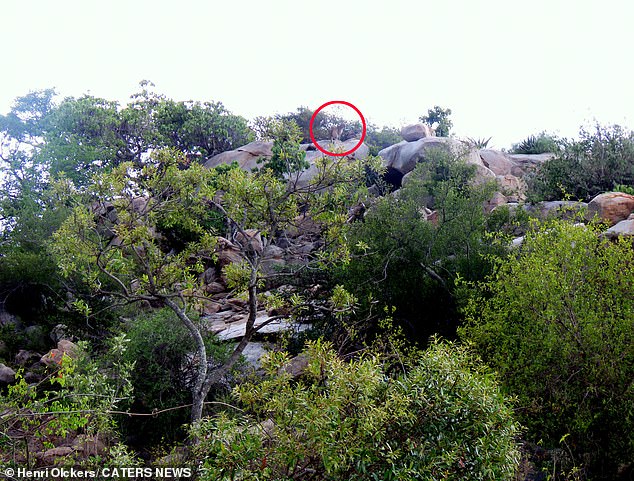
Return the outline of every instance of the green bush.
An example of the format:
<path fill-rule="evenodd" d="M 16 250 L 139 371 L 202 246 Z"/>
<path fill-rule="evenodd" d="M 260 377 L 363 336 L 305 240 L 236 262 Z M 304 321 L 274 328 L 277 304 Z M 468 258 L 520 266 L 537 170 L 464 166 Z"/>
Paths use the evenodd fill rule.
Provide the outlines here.
<path fill-rule="evenodd" d="M 234 392 L 242 410 L 235 418 L 225 414 L 201 422 L 193 431 L 200 441 L 197 455 L 203 462 L 203 479 L 216 480 L 390 480 L 442 479 L 459 480 L 511 480 L 519 459 L 514 439 L 519 432 L 508 403 L 501 394 L 492 376 L 462 348 L 450 344 L 434 343 L 406 373 L 394 378 L 386 375 L 386 367 L 379 357 L 369 355 L 346 363 L 325 343 L 316 342 L 309 345 L 307 352 L 308 366 L 302 378 L 295 383 L 281 368 L 286 358 L 280 354 L 269 357 L 266 367 L 269 375 L 261 383 L 240 385 Z"/>
<path fill-rule="evenodd" d="M 361 301 L 360 317 L 366 317 L 375 305 L 395 307 L 394 320 L 405 327 L 408 335 L 426 341 L 431 334 L 439 333 L 446 337 L 453 337 L 458 319 L 454 287 L 457 276 L 472 280 L 483 279 L 490 267 L 486 254 L 499 251 L 486 236 L 486 217 L 482 205 L 492 192 L 490 186 L 473 184 L 474 166 L 439 150 L 428 163 L 419 165 L 396 196 L 387 196 L 379 200 L 366 214 L 363 221 L 353 224 L 348 235 L 352 258 L 339 272 L 339 281 Z M 428 220 L 425 211 L 427 205 L 436 210 L 436 221 Z"/>
<path fill-rule="evenodd" d="M 634 349 L 634 300 L 631 289 L 631 281 L 634 275 L 634 253 L 631 240 L 606 241 L 593 226 L 580 227 L 561 221 L 552 221 L 538 231 L 527 234 L 520 254 L 501 263 L 497 272 L 483 288 L 482 296 L 472 301 L 467 311 L 468 323 L 461 331 L 462 337 L 474 344 L 482 358 L 498 371 L 508 392 L 519 397 L 521 421 L 529 427 L 532 441 L 543 439 L 548 446 L 557 447 L 562 436 L 570 434 L 567 441 L 577 460 L 589 466 L 596 477 L 603 476 L 610 479 L 619 463 L 626 463 L 634 459 Z"/>
<path fill-rule="evenodd" d="M 368 145 L 370 155 L 378 155 L 379 151 L 387 147 L 398 143 L 403 140 L 398 129 L 394 128 L 395 127 L 384 126 L 379 130 L 378 126 L 371 124 L 367 128 L 367 133 L 365 141 L 366 145 Z"/>
<path fill-rule="evenodd" d="M 520 142 L 512 146 L 511 153 L 518 154 L 531 154 L 554 153 L 559 152 L 560 149 L 557 137 L 542 132 L 536 136 L 532 135 Z"/>
<path fill-rule="evenodd" d="M 560 199 L 564 193 L 578 199 L 588 200 L 601 192 L 610 191 L 618 184 L 634 185 L 634 133 L 616 125 L 608 127 L 597 125 L 594 131 L 581 130 L 579 140 L 563 140 L 561 149 L 556 157 L 544 163 L 528 182 L 528 194 L 531 201 Z"/>
<path fill-rule="evenodd" d="M 190 353 L 195 352 L 194 342 L 189 333 L 170 310 L 163 309 L 154 312 L 142 313 L 129 322 L 127 333 L 129 341 L 123 360 L 136 363 L 131 375 L 131 380 L 135 395 L 131 411 L 138 412 L 151 412 L 191 404 L 191 390 L 187 384 L 193 381 L 187 377 L 191 370 L 190 364 L 194 362 Z M 143 442 L 151 442 L 158 441 L 162 438 L 173 439 L 183 434 L 182 425 L 188 421 L 189 409 L 178 409 L 166 412 L 154 418 L 144 417 L 122 418 L 124 431 L 142 437 Z M 221 361 L 227 354 L 225 348 L 215 343 L 211 335 L 205 339 L 209 355 Z"/>

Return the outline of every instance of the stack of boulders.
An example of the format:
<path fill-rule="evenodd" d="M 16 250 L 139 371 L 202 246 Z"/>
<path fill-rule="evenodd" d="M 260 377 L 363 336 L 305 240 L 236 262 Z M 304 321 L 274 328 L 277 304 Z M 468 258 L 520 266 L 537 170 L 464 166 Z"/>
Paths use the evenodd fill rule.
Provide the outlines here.
<path fill-rule="evenodd" d="M 436 137 L 433 131 L 429 126 L 422 124 L 414 124 L 403 127 L 401 133 L 404 141 L 381 150 L 379 154 L 383 159 L 390 178 L 395 179 L 400 179 L 400 184 L 406 183 L 410 174 L 418 164 L 431 161 L 433 150 L 441 149 L 454 155 L 464 157 L 467 162 L 476 166 L 476 182 L 494 180 L 498 183 L 499 189 L 486 205 L 487 209 L 491 210 L 508 202 L 520 202 L 525 200 L 527 187 L 523 177 L 545 161 L 553 157 L 553 154 L 512 154 L 490 149 L 476 149 L 468 142 L 463 142 L 452 137 Z"/>

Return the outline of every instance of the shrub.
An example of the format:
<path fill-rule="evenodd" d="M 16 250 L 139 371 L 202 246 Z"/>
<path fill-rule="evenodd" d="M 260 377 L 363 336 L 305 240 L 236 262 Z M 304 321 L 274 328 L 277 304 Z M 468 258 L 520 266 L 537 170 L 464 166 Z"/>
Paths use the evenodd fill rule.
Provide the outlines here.
<path fill-rule="evenodd" d="M 632 383 L 634 376 L 634 298 L 631 291 L 631 280 L 634 275 L 634 253 L 630 240 L 611 242 L 601 238 L 594 227 L 580 227 L 561 221 L 553 221 L 538 231 L 527 234 L 520 254 L 502 262 L 489 284 L 482 286 L 482 297 L 473 300 L 467 312 L 468 323 L 461 331 L 462 338 L 473 342 L 482 358 L 498 371 L 508 392 L 519 397 L 521 421 L 528 426 L 533 441 L 543 440 L 550 446 L 556 446 L 564 435 L 570 434 L 567 441 L 577 460 L 585 461 L 597 476 L 614 476 L 616 465 L 634 460 L 634 391 Z"/>
<path fill-rule="evenodd" d="M 445 153 L 438 151 L 428 163 L 419 165 L 396 196 L 387 196 L 379 200 L 366 214 L 363 222 L 352 224 L 348 239 L 353 258 L 340 270 L 340 282 L 362 302 L 360 316 L 364 317 L 375 306 L 395 306 L 394 320 L 406 328 L 409 335 L 425 342 L 432 333 L 439 333 L 446 337 L 454 336 L 458 318 L 454 293 L 454 280 L 459 276 L 471 280 L 482 279 L 490 269 L 489 262 L 484 254 L 498 251 L 486 237 L 486 218 L 482 205 L 491 193 L 490 187 L 472 183 L 475 167 Z M 427 219 L 426 205 L 435 209 L 437 220 L 433 222 Z"/>
<path fill-rule="evenodd" d="M 194 341 L 188 331 L 176 318 L 172 311 L 165 309 L 141 314 L 129 322 L 127 333 L 129 340 L 128 347 L 123 358 L 129 362 L 135 362 L 135 368 L 131 373 L 131 382 L 134 387 L 135 397 L 131 410 L 137 412 L 149 412 L 167 409 L 191 403 L 191 390 L 188 383 L 194 382 L 189 375 L 195 362 L 190 353 L 195 351 Z M 145 441 L 157 441 L 162 438 L 173 439 L 182 433 L 181 426 L 188 420 L 189 409 L 179 409 L 164 413 L 157 417 L 150 418 L 144 417 L 122 418 L 124 430 Z M 226 355 L 226 349 L 219 345 L 214 344 L 214 339 L 210 335 L 205 339 L 209 355 L 221 361 Z M 152 436 L 159 436 L 158 440 Z"/>
<path fill-rule="evenodd" d="M 379 130 L 378 126 L 369 123 L 365 142 L 368 146 L 370 155 L 378 155 L 379 151 L 387 147 L 398 143 L 403 140 L 398 129 L 394 128 L 395 127 L 384 126 Z"/>
<path fill-rule="evenodd" d="M 511 153 L 518 154 L 530 154 L 553 153 L 559 152 L 560 149 L 557 138 L 544 132 L 542 132 L 536 136 L 532 135 L 520 142 L 512 146 Z"/>
<path fill-rule="evenodd" d="M 634 133 L 616 125 L 608 127 L 597 125 L 593 132 L 582 128 L 579 140 L 563 140 L 561 149 L 555 158 L 545 162 L 529 181 L 529 197 L 533 200 L 550 200 L 562 198 L 562 191 L 575 198 L 588 200 L 602 192 L 612 190 L 616 184 L 632 185 L 634 181 Z"/>
<path fill-rule="evenodd" d="M 266 367 L 269 376 L 260 384 L 244 384 L 235 389 L 234 394 L 244 411 L 234 418 L 224 414 L 201 422 L 194 430 L 200 441 L 197 454 L 203 461 L 203 479 L 282 480 L 305 479 L 321 480 L 472 479 L 511 479 L 519 458 L 514 438 L 519 431 L 509 407 L 490 374 L 463 349 L 450 344 L 434 343 L 406 373 L 394 378 L 387 376 L 385 366 L 379 357 L 369 355 L 347 363 L 341 360 L 326 343 L 317 342 L 309 345 L 307 352 L 308 366 L 302 378 L 296 383 L 281 369 L 286 357 L 280 354 L 269 357 Z"/>

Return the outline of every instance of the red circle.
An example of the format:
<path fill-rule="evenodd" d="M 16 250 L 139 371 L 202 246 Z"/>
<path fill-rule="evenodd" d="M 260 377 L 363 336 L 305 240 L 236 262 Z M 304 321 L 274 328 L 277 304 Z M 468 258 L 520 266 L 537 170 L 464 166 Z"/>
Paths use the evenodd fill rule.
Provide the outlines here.
<path fill-rule="evenodd" d="M 367 130 L 365 118 L 359 109 L 354 105 L 346 101 L 334 100 L 325 103 L 318 108 L 313 114 L 310 120 L 309 129 L 310 137 L 317 149 L 328 156 L 345 156 L 350 154 L 357 150 L 362 144 L 366 136 L 366 130 Z M 319 112 L 326 107 L 333 104 L 342 104 L 352 108 L 360 117 L 362 124 L 362 133 L 360 141 L 350 150 L 342 153 L 337 153 L 331 152 L 321 147 L 315 139 L 313 129 L 313 125 L 316 117 Z"/>

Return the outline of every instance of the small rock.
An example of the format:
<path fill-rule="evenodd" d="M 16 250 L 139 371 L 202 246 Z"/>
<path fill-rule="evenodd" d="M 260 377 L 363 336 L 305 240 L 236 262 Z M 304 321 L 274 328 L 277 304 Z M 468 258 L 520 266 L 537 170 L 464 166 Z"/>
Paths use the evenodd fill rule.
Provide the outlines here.
<path fill-rule="evenodd" d="M 14 315 L 4 310 L 0 310 L 0 327 L 11 326 L 16 330 L 22 328 L 19 319 Z"/>
<path fill-rule="evenodd" d="M 73 358 L 77 357 L 79 351 L 79 347 L 74 343 L 66 339 L 63 339 L 58 342 L 57 347 L 59 350 L 63 352 L 69 356 Z"/>
<path fill-rule="evenodd" d="M 49 337 L 56 343 L 64 339 L 71 341 L 77 339 L 70 332 L 68 326 L 60 323 L 53 327 L 50 333 Z"/>
<path fill-rule="evenodd" d="M 14 382 L 15 382 L 15 380 L 16 372 L 12 369 L 5 365 L 1 363 L 0 364 L 0 383 L 3 384 L 10 384 Z"/>
<path fill-rule="evenodd" d="M 15 363 L 20 366 L 28 367 L 35 363 L 39 361 L 42 356 L 39 353 L 28 350 L 20 349 L 15 357 Z"/>
<path fill-rule="evenodd" d="M 203 301 L 203 310 L 202 314 L 205 316 L 209 316 L 216 313 L 220 311 L 221 307 L 222 307 L 221 304 L 213 301 Z"/>
<path fill-rule="evenodd" d="M 74 452 L 73 448 L 69 446 L 61 446 L 55 448 L 49 449 L 45 452 L 35 453 L 35 457 L 40 460 L 43 464 L 50 465 L 55 465 L 57 458 L 64 457 L 68 456 Z"/>
<path fill-rule="evenodd" d="M 295 379 L 303 375 L 307 368 L 309 364 L 309 357 L 305 354 L 301 354 L 289 360 L 289 362 L 280 369 L 280 373 L 284 373 L 289 374 L 291 378 Z"/>
<path fill-rule="evenodd" d="M 225 291 L 225 288 L 221 283 L 217 282 L 209 282 L 205 287 L 205 291 L 209 294 L 213 294 L 220 293 Z"/>

